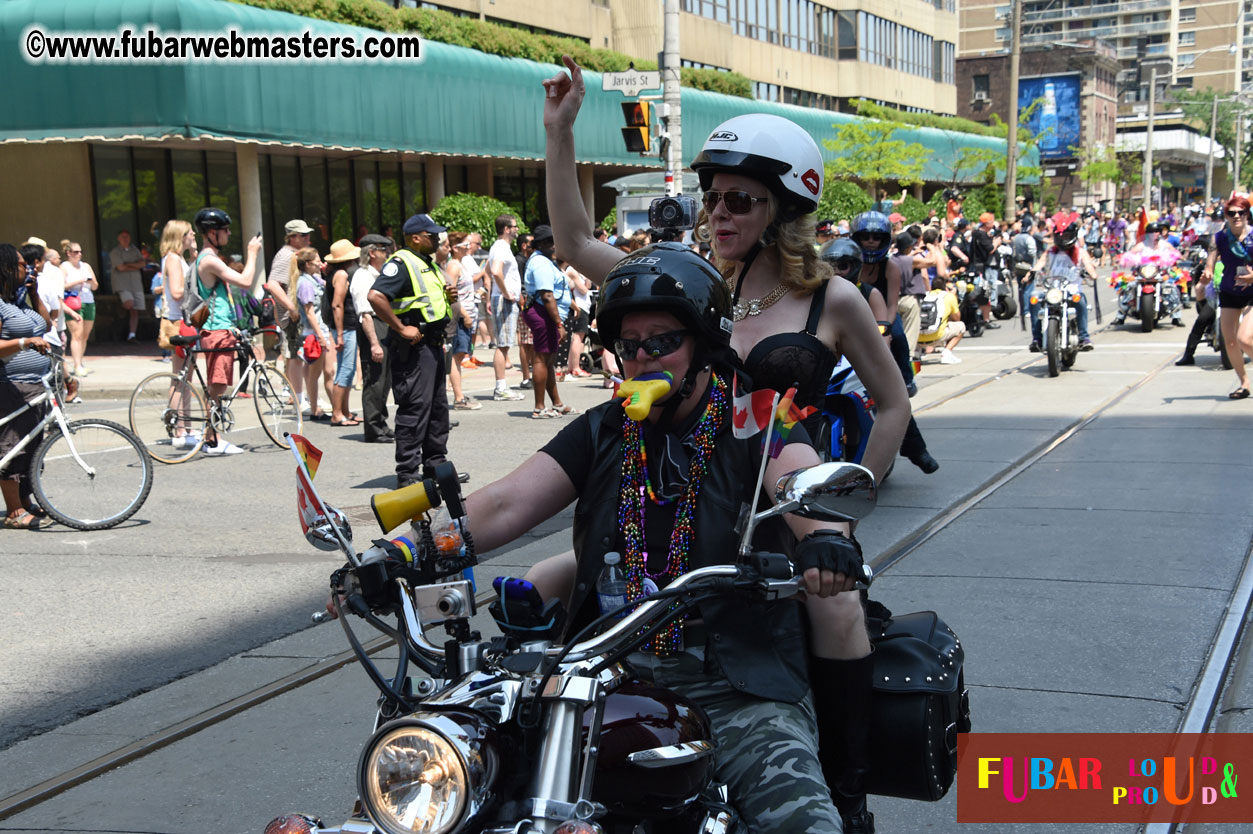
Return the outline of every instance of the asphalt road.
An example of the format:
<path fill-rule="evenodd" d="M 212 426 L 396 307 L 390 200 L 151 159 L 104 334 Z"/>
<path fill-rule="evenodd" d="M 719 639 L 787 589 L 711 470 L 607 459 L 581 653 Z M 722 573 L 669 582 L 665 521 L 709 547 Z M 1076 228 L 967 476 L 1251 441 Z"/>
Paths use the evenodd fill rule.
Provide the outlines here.
<path fill-rule="evenodd" d="M 1167 731 L 1175 729 L 1252 536 L 1248 403 L 1225 400 L 1235 380 L 1204 347 L 1195 368 L 1173 368 L 1187 330 L 1102 332 L 1072 370 L 1050 380 L 1015 322 L 959 346 L 960 366 L 925 365 L 914 408 L 941 471 L 926 477 L 902 459 L 881 494 L 879 510 L 858 529 L 868 556 L 886 552 L 1080 419 L 1128 394 L 877 579 L 873 594 L 896 612 L 935 609 L 957 630 L 966 649 L 976 731 Z M 6 534 L 0 565 L 17 593 L 0 625 L 0 748 L 0 795 L 8 794 L 344 648 L 335 627 L 306 628 L 338 559 L 309 548 L 297 529 L 289 453 L 259 447 L 242 456 L 158 468 L 155 493 L 133 521 L 106 533 Z M 303 809 L 338 822 L 350 807 L 355 756 L 370 727 L 373 697 L 364 675 L 350 666 L 0 823 L 3 831 L 258 831 L 278 813 Z M 451 457 L 481 485 L 524 459 L 560 426 L 526 419 L 529 406 L 487 403 L 452 432 Z M 307 433 L 325 452 L 317 482 L 331 504 L 362 508 L 372 492 L 390 486 L 390 447 L 359 444 L 352 433 L 316 425 Z M 882 831 L 954 831 L 956 790 L 938 804 L 872 801 Z M 485 571 L 507 571 L 568 547 L 568 519 L 558 518 L 510 553 L 498 554 Z M 1132 831 L 1126 826 L 997 826 L 962 826 L 973 831 Z M 567 385 L 567 400 L 584 407 L 602 399 L 601 388 Z M 363 520 L 355 522 L 359 541 L 374 534 Z"/>

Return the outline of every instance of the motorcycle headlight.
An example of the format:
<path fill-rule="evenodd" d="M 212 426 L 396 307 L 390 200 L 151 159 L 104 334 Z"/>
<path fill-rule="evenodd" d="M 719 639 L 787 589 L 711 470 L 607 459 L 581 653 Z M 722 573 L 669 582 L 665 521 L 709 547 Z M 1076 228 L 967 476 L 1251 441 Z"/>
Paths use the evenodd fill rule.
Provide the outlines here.
<path fill-rule="evenodd" d="M 1050 305 L 1058 305 L 1062 303 L 1063 298 L 1063 294 L 1061 289 L 1057 287 L 1049 288 L 1046 294 L 1046 303 Z"/>
<path fill-rule="evenodd" d="M 1158 272 L 1158 266 L 1151 264 L 1147 264 L 1141 267 L 1141 275 L 1146 278 L 1154 278 Z"/>
<path fill-rule="evenodd" d="M 376 826 L 388 834 L 452 834 L 477 810 L 485 779 L 486 759 L 494 760 L 494 754 L 484 755 L 480 737 L 445 716 L 432 715 L 399 719 L 380 728 L 363 750 L 358 771 L 358 789 L 367 813 Z"/>

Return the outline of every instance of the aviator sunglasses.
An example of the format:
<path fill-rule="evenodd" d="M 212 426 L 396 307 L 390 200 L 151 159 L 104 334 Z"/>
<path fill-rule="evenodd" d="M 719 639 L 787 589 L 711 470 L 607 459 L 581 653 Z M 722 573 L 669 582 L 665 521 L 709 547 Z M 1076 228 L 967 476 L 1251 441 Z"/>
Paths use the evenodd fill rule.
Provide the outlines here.
<path fill-rule="evenodd" d="M 712 213 L 720 201 L 724 203 L 728 212 L 734 215 L 744 215 L 750 213 L 755 202 L 768 202 L 766 197 L 755 197 L 742 190 L 732 190 L 730 191 L 706 191 L 703 196 L 703 204 L 707 213 Z"/>
<path fill-rule="evenodd" d="M 634 358 L 637 354 L 638 350 L 642 348 L 649 357 L 654 358 L 668 355 L 679 349 L 686 334 L 686 331 L 670 331 L 639 340 L 620 338 L 614 342 L 615 353 L 621 358 L 625 360 Z"/>

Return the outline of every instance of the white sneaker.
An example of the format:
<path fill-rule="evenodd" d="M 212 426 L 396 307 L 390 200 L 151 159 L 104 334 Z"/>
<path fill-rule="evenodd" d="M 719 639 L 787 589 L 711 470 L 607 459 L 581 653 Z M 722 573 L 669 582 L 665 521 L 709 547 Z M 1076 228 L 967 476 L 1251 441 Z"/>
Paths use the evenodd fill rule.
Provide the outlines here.
<path fill-rule="evenodd" d="M 519 401 L 524 399 L 524 395 L 517 392 L 506 389 L 496 389 L 493 394 L 493 401 Z"/>
<path fill-rule="evenodd" d="M 307 413 L 311 412 L 311 406 L 310 402 L 306 397 L 302 395 L 300 399 L 299 406 L 301 413 Z"/>
<path fill-rule="evenodd" d="M 943 348 L 940 352 L 940 363 L 947 365 L 958 364 L 962 362 L 960 358 L 955 356 L 949 348 Z"/>
<path fill-rule="evenodd" d="M 204 454 L 212 456 L 232 455 L 239 454 L 243 452 L 241 448 L 227 441 L 219 439 L 218 445 L 204 448 Z"/>
<path fill-rule="evenodd" d="M 197 432 L 185 435 L 176 437 L 172 440 L 171 444 L 174 449 L 186 449 L 193 448 L 199 442 L 200 436 Z"/>

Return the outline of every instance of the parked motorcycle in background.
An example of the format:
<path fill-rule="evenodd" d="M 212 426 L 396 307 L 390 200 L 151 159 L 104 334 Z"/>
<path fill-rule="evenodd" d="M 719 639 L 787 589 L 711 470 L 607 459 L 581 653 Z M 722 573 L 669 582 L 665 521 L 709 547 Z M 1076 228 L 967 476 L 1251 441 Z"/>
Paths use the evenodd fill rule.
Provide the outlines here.
<path fill-rule="evenodd" d="M 989 292 L 992 315 L 998 320 L 1010 320 L 1018 313 L 1018 285 L 1015 280 L 1015 269 L 1012 244 L 1004 243 L 997 248 L 995 257 L 996 279 Z"/>

